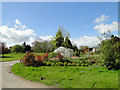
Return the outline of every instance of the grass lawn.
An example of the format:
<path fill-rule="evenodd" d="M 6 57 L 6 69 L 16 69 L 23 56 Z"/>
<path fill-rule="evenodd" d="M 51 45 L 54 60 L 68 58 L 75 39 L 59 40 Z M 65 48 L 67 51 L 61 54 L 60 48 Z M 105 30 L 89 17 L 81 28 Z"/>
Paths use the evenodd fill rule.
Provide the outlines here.
<path fill-rule="evenodd" d="M 4 62 L 5 61 L 10 61 L 19 60 L 23 58 L 25 54 L 26 53 L 17 53 L 19 54 L 15 53 L 8 53 L 10 54 L 4 54 L 4 56 L 6 57 L 2 58 L 1 59 L 2 55 L 0 55 L 0 61 Z M 38 55 L 43 54 L 45 53 L 37 53 Z"/>
<path fill-rule="evenodd" d="M 108 71 L 106 68 L 102 67 L 98 67 L 92 66 L 88 67 L 76 66 L 49 66 L 33 67 L 32 66 L 28 67 L 23 65 L 19 63 L 15 63 L 17 64 L 13 65 L 12 69 L 11 69 L 14 74 L 21 76 L 32 81 L 35 81 L 44 83 L 48 85 L 51 85 L 62 88 L 118 88 L 118 71 Z"/>

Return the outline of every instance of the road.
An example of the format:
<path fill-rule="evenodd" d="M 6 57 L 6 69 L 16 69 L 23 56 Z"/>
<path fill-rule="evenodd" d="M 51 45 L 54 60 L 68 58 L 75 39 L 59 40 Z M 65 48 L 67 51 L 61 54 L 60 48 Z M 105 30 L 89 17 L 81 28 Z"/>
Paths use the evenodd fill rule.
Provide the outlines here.
<path fill-rule="evenodd" d="M 2 88 L 56 88 L 52 86 L 48 86 L 44 84 L 40 83 L 27 80 L 21 77 L 17 76 L 10 72 L 11 66 L 20 61 L 10 61 L 8 62 L 0 62 L 0 66 L 1 68 L 2 66 L 2 71 L 0 67 L 0 76 L 1 77 L 3 78 L 0 78 L 0 84 L 1 86 L 2 84 Z"/>

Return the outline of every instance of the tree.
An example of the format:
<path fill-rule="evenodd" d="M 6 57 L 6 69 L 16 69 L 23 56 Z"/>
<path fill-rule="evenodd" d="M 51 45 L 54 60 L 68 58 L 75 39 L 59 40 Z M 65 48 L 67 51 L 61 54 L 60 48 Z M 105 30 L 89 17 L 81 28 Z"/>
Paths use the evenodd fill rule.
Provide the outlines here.
<path fill-rule="evenodd" d="M 62 26 L 58 26 L 60 27 L 57 29 L 61 31 L 64 38 L 66 37 L 70 37 L 70 33 L 65 30 Z"/>
<path fill-rule="evenodd" d="M 78 51 L 78 49 L 76 45 L 74 45 L 73 47 L 72 45 L 72 49 L 75 51 L 73 52 Z"/>
<path fill-rule="evenodd" d="M 16 45 L 12 48 L 12 52 L 18 52 L 16 53 L 21 52 L 22 52 L 22 46 L 20 45 Z"/>
<path fill-rule="evenodd" d="M 101 41 L 100 48 L 101 56 L 104 62 L 104 63 L 108 69 L 120 69 L 120 38 L 113 35 L 109 36 L 108 37 L 108 33 L 107 35 L 105 34 L 107 38 L 106 39 Z"/>
<path fill-rule="evenodd" d="M 32 43 L 32 50 L 35 52 L 40 52 L 37 50 L 39 50 L 43 49 L 41 47 L 41 43 L 37 41 L 36 41 Z"/>
<path fill-rule="evenodd" d="M 51 41 L 39 41 L 41 42 L 35 41 L 33 44 L 32 48 L 34 52 L 41 52 L 45 53 L 48 52 L 52 52 L 54 50 L 54 46 Z"/>
<path fill-rule="evenodd" d="M 26 42 L 25 42 L 21 45 L 25 47 L 26 46 Z"/>
<path fill-rule="evenodd" d="M 8 51 L 8 48 L 6 48 L 5 43 L 0 42 L 0 54 L 2 54 L 3 59 L 4 57 L 4 53 L 5 55 Z"/>
<path fill-rule="evenodd" d="M 87 46 L 80 46 L 80 49 L 83 53 L 84 51 L 85 50 L 90 48 Z"/>
<path fill-rule="evenodd" d="M 31 46 L 30 45 L 26 45 L 25 41 L 22 45 L 22 52 L 25 53 L 27 51 L 31 51 Z"/>
<path fill-rule="evenodd" d="M 72 46 L 71 42 L 67 36 L 65 39 L 64 46 L 68 48 L 71 48 L 72 50 Z"/>
<path fill-rule="evenodd" d="M 59 29 L 57 33 L 56 32 L 55 43 L 56 48 L 61 47 L 59 46 L 64 46 L 64 38 L 60 29 Z"/>
<path fill-rule="evenodd" d="M 30 45 L 26 45 L 25 48 L 25 53 L 27 51 L 31 51 L 31 46 Z"/>

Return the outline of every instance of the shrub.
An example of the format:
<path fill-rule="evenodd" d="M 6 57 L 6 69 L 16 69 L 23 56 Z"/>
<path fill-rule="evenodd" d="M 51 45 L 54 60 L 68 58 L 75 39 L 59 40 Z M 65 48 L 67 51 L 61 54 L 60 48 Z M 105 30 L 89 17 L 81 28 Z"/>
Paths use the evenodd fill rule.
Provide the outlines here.
<path fill-rule="evenodd" d="M 63 56 L 64 55 L 58 54 L 57 59 L 58 57 L 59 61 L 63 60 Z"/>
<path fill-rule="evenodd" d="M 55 63 L 51 63 L 51 66 L 55 66 Z"/>
<path fill-rule="evenodd" d="M 46 62 L 47 67 L 48 66 L 51 66 L 51 62 L 47 61 L 49 62 Z"/>
<path fill-rule="evenodd" d="M 34 66 L 36 62 L 35 57 L 35 55 L 33 53 L 29 52 L 30 53 L 26 53 L 26 56 L 25 54 L 24 59 L 20 60 L 20 62 L 21 62 L 26 66 Z"/>
<path fill-rule="evenodd" d="M 71 63 L 68 63 L 68 66 L 71 66 Z"/>
<path fill-rule="evenodd" d="M 120 38 L 116 37 L 117 36 L 112 35 L 110 39 L 103 40 L 101 43 L 101 47 L 100 50 L 102 54 L 101 55 L 102 59 L 103 57 L 104 63 L 108 69 L 120 69 Z"/>
<path fill-rule="evenodd" d="M 79 62 L 78 64 L 77 62 L 76 66 L 80 66 Z"/>
<path fill-rule="evenodd" d="M 67 66 L 67 62 L 64 62 L 64 66 Z"/>
<path fill-rule="evenodd" d="M 58 63 L 55 63 L 55 66 L 58 66 Z"/>
<path fill-rule="evenodd" d="M 31 52 L 27 52 L 25 56 L 23 57 L 25 58 L 19 61 L 21 62 L 26 66 L 39 66 L 46 65 L 46 61 L 48 61 L 48 53 L 46 53 L 43 55 L 37 55 Z"/>
<path fill-rule="evenodd" d="M 54 58 L 58 56 L 58 53 L 56 52 L 52 52 L 50 53 L 49 54 L 49 58 Z"/>
<path fill-rule="evenodd" d="M 74 62 L 73 61 L 72 66 L 75 66 L 77 64 Z"/>
<path fill-rule="evenodd" d="M 43 55 L 44 60 L 48 61 L 48 55 L 50 54 L 46 53 Z"/>

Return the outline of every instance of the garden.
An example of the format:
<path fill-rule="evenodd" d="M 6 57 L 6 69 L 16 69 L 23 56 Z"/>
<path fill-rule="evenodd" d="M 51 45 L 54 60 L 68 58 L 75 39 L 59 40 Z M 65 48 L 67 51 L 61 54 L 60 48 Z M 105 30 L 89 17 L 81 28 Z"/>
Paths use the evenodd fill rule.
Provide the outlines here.
<path fill-rule="evenodd" d="M 118 88 L 118 73 L 120 70 L 120 42 L 120 38 L 117 37 L 113 35 L 109 36 L 107 35 L 103 37 L 106 37 L 106 40 L 102 40 L 100 45 L 98 45 L 97 50 L 98 48 L 99 52 L 95 52 L 93 53 L 88 46 L 82 46 L 79 50 L 75 45 L 73 46 L 70 41 L 68 36 L 65 36 L 65 39 L 64 37 L 61 30 L 58 30 L 58 31 L 54 40 L 50 41 L 51 42 L 45 41 L 41 42 L 37 41 L 34 42 L 32 47 L 31 47 L 25 43 L 24 42 L 22 46 L 20 45 L 15 45 L 7 54 L 3 53 L 7 50 L 6 49 L 4 45 L 2 46 L 3 52 L 2 51 L 3 56 L 2 61 L 20 60 L 20 62 L 13 65 L 11 69 L 12 73 L 13 73 L 24 78 L 32 81 L 41 82 L 48 85 L 52 85 L 56 87 L 63 88 Z M 71 58 L 67 58 L 62 55 L 61 52 L 54 52 L 54 50 L 61 46 L 65 46 L 63 47 L 73 49 L 74 53 Z"/>

